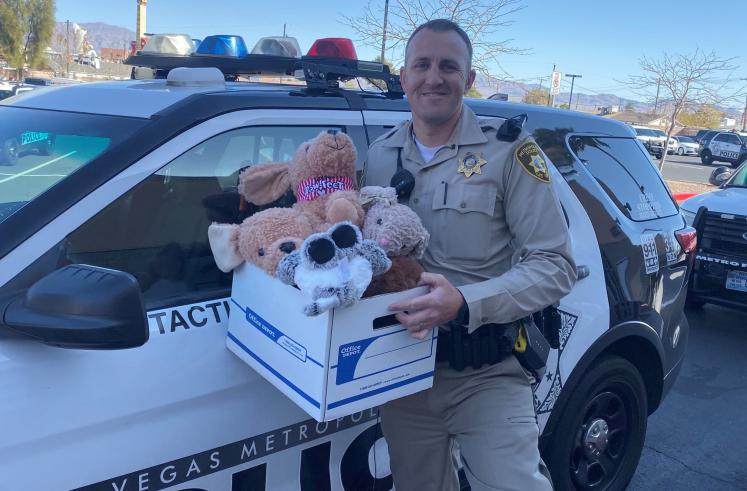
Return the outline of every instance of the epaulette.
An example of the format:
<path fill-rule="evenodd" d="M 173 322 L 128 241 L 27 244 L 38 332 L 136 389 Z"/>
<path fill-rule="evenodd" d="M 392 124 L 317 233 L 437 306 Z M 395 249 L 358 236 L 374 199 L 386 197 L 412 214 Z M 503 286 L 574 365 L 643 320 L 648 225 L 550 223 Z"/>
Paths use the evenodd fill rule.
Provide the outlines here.
<path fill-rule="evenodd" d="M 522 128 L 528 117 L 526 114 L 521 114 L 506 120 L 498 130 L 496 136 L 498 140 L 509 142 L 515 141 L 519 136 L 522 130 Z"/>

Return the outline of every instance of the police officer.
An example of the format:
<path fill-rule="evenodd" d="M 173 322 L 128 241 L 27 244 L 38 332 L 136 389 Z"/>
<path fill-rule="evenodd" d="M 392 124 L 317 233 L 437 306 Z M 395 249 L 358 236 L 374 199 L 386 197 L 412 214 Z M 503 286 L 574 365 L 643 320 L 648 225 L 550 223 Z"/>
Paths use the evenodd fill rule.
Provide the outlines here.
<path fill-rule="evenodd" d="M 420 339 L 439 328 L 438 359 L 432 388 L 385 404 L 380 410 L 394 481 L 398 490 L 453 490 L 459 488 L 455 461 L 459 454 L 472 490 L 507 489 L 527 491 L 552 489 L 550 476 L 538 452 L 538 432 L 529 375 L 511 352 L 517 333 L 517 321 L 552 304 L 571 290 L 576 278 L 566 221 L 553 188 L 546 158 L 518 120 L 480 120 L 462 101 L 463 95 L 472 85 L 476 74 L 471 68 L 472 47 L 467 34 L 452 21 L 437 19 L 417 27 L 407 42 L 405 64 L 399 75 L 412 111 L 412 120 L 383 135 L 369 148 L 364 179 L 366 185 L 389 185 L 394 174 L 410 173 L 414 178 L 402 199 L 418 214 L 432 237 L 422 262 L 426 270 L 420 283 L 429 287 L 429 294 L 390 305 L 400 322 Z"/>

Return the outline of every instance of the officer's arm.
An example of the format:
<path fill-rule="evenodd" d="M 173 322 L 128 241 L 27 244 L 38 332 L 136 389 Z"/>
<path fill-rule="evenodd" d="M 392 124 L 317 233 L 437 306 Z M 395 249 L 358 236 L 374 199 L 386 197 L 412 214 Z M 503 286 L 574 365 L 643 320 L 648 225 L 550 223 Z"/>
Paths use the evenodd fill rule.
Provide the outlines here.
<path fill-rule="evenodd" d="M 556 302 L 570 291 L 576 279 L 575 264 L 572 256 L 570 238 L 564 215 L 552 185 L 544 180 L 543 174 L 533 175 L 530 166 L 528 171 L 517 159 L 516 150 L 527 144 L 535 145 L 530 137 L 519 141 L 511 155 L 512 162 L 507 163 L 503 177 L 503 204 L 508 228 L 513 236 L 511 244 L 514 251 L 511 269 L 501 276 L 485 281 L 460 287 L 469 311 L 468 327 L 470 332 L 485 323 L 504 323 L 516 320 L 542 309 Z M 542 153 L 541 157 L 547 162 L 547 158 Z"/>

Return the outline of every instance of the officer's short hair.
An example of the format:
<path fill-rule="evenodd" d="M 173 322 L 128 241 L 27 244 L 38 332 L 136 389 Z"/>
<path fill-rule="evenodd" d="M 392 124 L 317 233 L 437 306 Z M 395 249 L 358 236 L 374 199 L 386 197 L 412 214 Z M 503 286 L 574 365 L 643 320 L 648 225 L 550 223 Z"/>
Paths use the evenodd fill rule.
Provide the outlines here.
<path fill-rule="evenodd" d="M 460 36 L 465 43 L 468 49 L 468 61 L 467 70 L 471 70 L 471 66 L 473 51 L 472 44 L 466 32 L 456 23 L 447 19 L 433 19 L 417 27 L 412 33 L 408 39 L 405 51 L 405 58 L 407 58 L 407 51 L 412 40 L 417 33 L 424 29 L 428 29 L 439 32 L 454 31 Z"/>

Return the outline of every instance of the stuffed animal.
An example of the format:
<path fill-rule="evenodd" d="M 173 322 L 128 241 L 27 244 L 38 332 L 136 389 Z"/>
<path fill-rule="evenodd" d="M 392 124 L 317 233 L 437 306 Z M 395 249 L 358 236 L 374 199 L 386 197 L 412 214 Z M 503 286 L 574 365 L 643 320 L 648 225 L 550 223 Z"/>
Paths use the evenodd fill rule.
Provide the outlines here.
<path fill-rule="evenodd" d="M 350 222 L 343 222 L 335 225 L 326 232 L 313 234 L 304 241 L 300 249 L 284 257 L 280 262 L 277 275 L 280 280 L 287 284 L 296 286 L 305 294 L 311 298 L 312 302 L 304 307 L 304 313 L 309 316 L 316 316 L 333 308 L 350 306 L 359 300 L 368 286 L 373 276 L 385 273 L 391 264 L 384 251 L 372 241 L 363 240 L 360 230 Z"/>
<path fill-rule="evenodd" d="M 392 267 L 384 274 L 373 279 L 365 293 L 365 297 L 401 291 L 417 286 L 420 276 L 424 270 L 418 261 L 424 254 L 430 237 L 416 213 L 407 206 L 397 203 L 396 189 L 369 186 L 361 189 L 361 201 L 367 211 L 362 232 L 363 237 L 378 244 L 392 261 Z"/>
<path fill-rule="evenodd" d="M 298 249 L 305 238 L 312 234 L 312 228 L 305 216 L 291 208 L 270 208 L 250 216 L 239 225 L 212 223 L 208 230 L 209 241 L 217 265 L 223 272 L 229 272 L 246 260 L 256 265 L 272 276 L 276 275 L 278 264 L 282 258 Z"/>
<path fill-rule="evenodd" d="M 356 152 L 354 144 L 346 134 L 330 130 L 300 145 L 291 161 L 287 163 L 275 163 L 251 166 L 239 175 L 239 192 L 249 202 L 258 205 L 270 203 L 281 197 L 290 188 L 293 192 L 297 201 L 294 207 L 298 212 L 306 216 L 315 232 L 325 232 L 331 225 L 348 220 L 359 227 L 363 225 L 364 212 L 357 197 L 355 172 Z"/>

